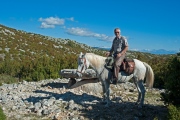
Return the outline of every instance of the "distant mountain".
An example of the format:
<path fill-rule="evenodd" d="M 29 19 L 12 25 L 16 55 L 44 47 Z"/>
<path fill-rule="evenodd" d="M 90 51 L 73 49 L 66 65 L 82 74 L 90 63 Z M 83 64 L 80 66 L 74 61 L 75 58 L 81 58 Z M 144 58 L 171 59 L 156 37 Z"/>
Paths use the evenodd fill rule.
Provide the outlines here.
<path fill-rule="evenodd" d="M 135 49 L 137 50 L 132 50 L 130 51 L 135 51 L 147 53 L 155 54 L 159 55 L 157 54 L 161 55 L 166 54 L 175 54 L 179 52 L 174 50 L 170 50 L 158 49 L 159 50 L 154 49 L 150 50 L 146 49 L 139 50 Z M 109 51 L 110 49 L 111 48 L 99 47 L 92 47 L 98 49 L 105 50 Z"/>
<path fill-rule="evenodd" d="M 153 54 L 174 54 L 178 53 L 178 51 L 172 50 L 166 50 L 162 49 L 154 50 L 156 49 L 151 50 L 147 50 L 143 49 L 145 50 L 139 50 L 142 52 L 147 52 Z"/>

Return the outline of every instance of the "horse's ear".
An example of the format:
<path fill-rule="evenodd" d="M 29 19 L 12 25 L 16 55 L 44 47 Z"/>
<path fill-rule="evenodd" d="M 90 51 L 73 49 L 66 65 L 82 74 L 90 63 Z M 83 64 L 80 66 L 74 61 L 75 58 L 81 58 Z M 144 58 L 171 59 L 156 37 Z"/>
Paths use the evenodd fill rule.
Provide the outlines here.
<path fill-rule="evenodd" d="M 82 54 L 84 53 L 80 52 L 80 56 L 84 55 Z"/>
<path fill-rule="evenodd" d="M 81 53 L 80 51 L 79 57 L 81 58 L 83 55 L 82 51 Z"/>

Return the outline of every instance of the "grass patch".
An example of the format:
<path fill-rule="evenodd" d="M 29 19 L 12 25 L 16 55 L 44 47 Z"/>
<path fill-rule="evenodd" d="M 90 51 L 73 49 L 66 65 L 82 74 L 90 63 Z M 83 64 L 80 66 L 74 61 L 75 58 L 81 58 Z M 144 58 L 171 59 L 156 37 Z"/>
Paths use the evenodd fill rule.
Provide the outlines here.
<path fill-rule="evenodd" d="M 179 120 L 180 118 L 180 107 L 177 107 L 173 105 L 169 105 L 168 108 L 168 119 L 171 120 Z"/>
<path fill-rule="evenodd" d="M 1 87 L 2 83 L 11 84 L 11 83 L 15 83 L 19 82 L 18 79 L 18 78 L 13 77 L 9 75 L 4 74 L 0 74 L 0 85 Z"/>
<path fill-rule="evenodd" d="M 145 98 L 160 98 L 162 96 L 160 94 L 154 93 L 150 91 L 146 92 Z"/>
<path fill-rule="evenodd" d="M 3 112 L 2 108 L 0 106 L 0 120 L 6 120 L 6 116 Z"/>

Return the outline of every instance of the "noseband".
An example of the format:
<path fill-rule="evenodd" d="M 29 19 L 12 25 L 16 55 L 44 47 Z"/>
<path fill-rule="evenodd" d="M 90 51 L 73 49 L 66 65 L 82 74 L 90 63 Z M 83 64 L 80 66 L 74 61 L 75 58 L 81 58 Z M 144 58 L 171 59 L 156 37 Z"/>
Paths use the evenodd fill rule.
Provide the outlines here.
<path fill-rule="evenodd" d="M 87 68 L 86 59 L 84 58 L 78 58 L 80 59 L 84 59 L 83 64 L 83 68 L 82 66 L 81 71 L 76 70 L 78 71 L 77 72 L 81 73 L 81 75 L 84 68 L 84 66 L 86 70 Z"/>

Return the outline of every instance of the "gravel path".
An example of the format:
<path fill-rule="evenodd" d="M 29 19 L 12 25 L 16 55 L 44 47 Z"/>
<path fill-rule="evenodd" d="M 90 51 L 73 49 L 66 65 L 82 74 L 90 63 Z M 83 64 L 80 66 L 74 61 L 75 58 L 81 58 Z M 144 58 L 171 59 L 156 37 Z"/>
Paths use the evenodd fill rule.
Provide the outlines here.
<path fill-rule="evenodd" d="M 3 84 L 0 88 L 0 104 L 6 115 L 9 120 L 42 120 L 40 119 L 51 120 L 53 119 L 58 120 L 151 120 L 155 119 L 164 120 L 166 119 L 167 109 L 162 100 L 161 99 L 160 94 L 163 90 L 154 89 L 147 91 L 145 99 L 145 104 L 143 108 L 139 109 L 135 103 L 137 99 L 137 91 L 133 83 L 129 83 L 129 82 L 125 84 L 111 85 L 111 103 L 110 107 L 106 108 L 104 106 L 101 102 L 102 91 L 100 83 L 92 83 L 81 86 L 77 88 L 71 89 L 67 89 L 67 79 L 53 79 L 36 82 L 30 82 L 24 81 L 20 83 L 12 84 Z"/>

